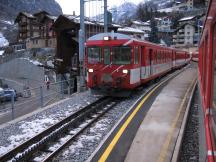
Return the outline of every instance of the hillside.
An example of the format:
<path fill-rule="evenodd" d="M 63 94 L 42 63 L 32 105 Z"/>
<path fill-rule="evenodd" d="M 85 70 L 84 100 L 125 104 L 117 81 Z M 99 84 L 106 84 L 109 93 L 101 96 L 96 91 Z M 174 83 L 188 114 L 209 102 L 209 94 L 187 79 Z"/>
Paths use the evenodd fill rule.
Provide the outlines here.
<path fill-rule="evenodd" d="M 126 19 L 131 19 L 135 16 L 137 8 L 137 7 L 134 3 L 126 2 L 122 4 L 123 5 L 117 6 L 112 7 L 112 9 L 111 10 L 113 18 L 113 22 L 122 23 L 126 23 L 124 22 L 128 20 Z"/>

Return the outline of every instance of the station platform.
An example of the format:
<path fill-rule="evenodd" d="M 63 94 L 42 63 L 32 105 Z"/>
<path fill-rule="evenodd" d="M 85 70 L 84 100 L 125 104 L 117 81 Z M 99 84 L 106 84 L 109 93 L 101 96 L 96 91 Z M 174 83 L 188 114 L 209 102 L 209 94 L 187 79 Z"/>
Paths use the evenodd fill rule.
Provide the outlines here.
<path fill-rule="evenodd" d="M 125 162 L 141 161 L 146 162 L 160 162 L 171 161 L 176 141 L 183 117 L 190 95 L 196 76 L 196 69 L 189 69 L 184 72 L 172 80 L 162 91 L 156 99 L 144 120 L 143 121 L 135 137 L 125 160 Z"/>
<path fill-rule="evenodd" d="M 142 99 L 138 103 L 134 105 L 134 110 L 131 110 L 130 115 L 127 115 L 123 121 L 119 122 L 115 129 L 106 138 L 88 160 L 89 161 L 101 161 L 99 162 L 107 161 L 118 162 L 122 161 L 129 162 L 133 162 L 137 161 L 144 162 L 171 162 L 176 143 L 179 133 L 188 102 L 195 84 L 197 76 L 197 72 L 196 68 L 192 68 L 188 68 L 178 75 L 169 81 L 167 85 L 166 85 L 157 92 L 152 93 L 153 99 Z M 147 112 L 142 112 L 142 108 L 144 110 L 146 106 L 151 106 Z M 132 117 L 131 116 L 138 107 L 141 109 Z M 139 118 L 141 121 L 140 123 L 138 121 Z M 135 123 L 139 124 L 138 127 Z"/>

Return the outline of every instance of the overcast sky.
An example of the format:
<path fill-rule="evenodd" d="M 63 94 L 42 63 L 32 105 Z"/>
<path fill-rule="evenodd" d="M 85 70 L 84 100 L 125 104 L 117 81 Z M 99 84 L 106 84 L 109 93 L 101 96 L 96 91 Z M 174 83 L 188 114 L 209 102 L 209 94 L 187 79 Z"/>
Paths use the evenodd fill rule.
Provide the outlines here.
<path fill-rule="evenodd" d="M 79 15 L 80 9 L 80 0 L 56 0 L 60 5 L 62 9 L 64 14 L 72 14 L 74 10 L 76 13 L 76 15 Z M 136 4 L 137 4 L 142 1 L 144 0 L 108 0 L 108 4 L 109 8 L 110 8 L 115 5 L 120 5 L 125 2 L 132 2 Z M 93 4 L 92 4 L 90 6 L 97 6 Z M 99 3 L 98 6 L 99 6 L 101 2 L 97 2 Z M 85 7 L 88 8 L 89 6 Z M 99 12 L 98 10 L 97 12 Z"/>

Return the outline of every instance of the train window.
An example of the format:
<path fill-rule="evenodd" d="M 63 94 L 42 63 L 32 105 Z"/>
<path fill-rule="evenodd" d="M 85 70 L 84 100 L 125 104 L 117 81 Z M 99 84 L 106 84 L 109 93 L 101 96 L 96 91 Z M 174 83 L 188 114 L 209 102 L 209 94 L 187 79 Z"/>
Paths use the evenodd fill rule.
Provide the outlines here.
<path fill-rule="evenodd" d="M 134 64 L 138 64 L 139 62 L 139 48 L 137 47 L 135 47 L 134 58 Z"/>
<path fill-rule="evenodd" d="M 160 63 L 161 61 L 161 53 L 159 51 L 157 54 L 158 58 L 157 56 L 157 63 Z"/>
<path fill-rule="evenodd" d="M 115 64 L 119 65 L 120 64 L 127 65 L 125 64 L 130 64 L 131 62 L 131 48 L 129 47 L 113 47 L 112 50 L 112 63 Z"/>
<path fill-rule="evenodd" d="M 104 64 L 107 64 L 105 65 L 110 64 L 110 48 L 109 47 L 105 47 L 104 50 Z"/>
<path fill-rule="evenodd" d="M 88 63 L 90 64 L 94 64 L 101 63 L 102 59 L 102 55 L 101 48 L 97 47 L 89 47 L 88 50 Z"/>

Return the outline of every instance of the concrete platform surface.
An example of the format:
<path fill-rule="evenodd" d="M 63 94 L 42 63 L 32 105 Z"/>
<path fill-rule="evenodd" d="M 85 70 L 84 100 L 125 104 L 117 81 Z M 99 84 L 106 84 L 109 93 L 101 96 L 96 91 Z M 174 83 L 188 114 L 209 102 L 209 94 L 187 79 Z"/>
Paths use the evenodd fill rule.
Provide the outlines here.
<path fill-rule="evenodd" d="M 196 69 L 194 68 L 189 68 L 183 72 L 172 80 L 168 84 L 157 97 L 139 128 L 139 129 L 135 137 L 129 150 L 126 159 L 125 157 L 125 162 L 132 162 L 136 161 L 143 162 L 163 162 L 167 161 L 167 162 L 171 160 L 176 141 L 183 117 L 185 109 L 187 105 L 188 100 L 190 96 L 190 91 L 195 80 L 197 76 Z"/>

